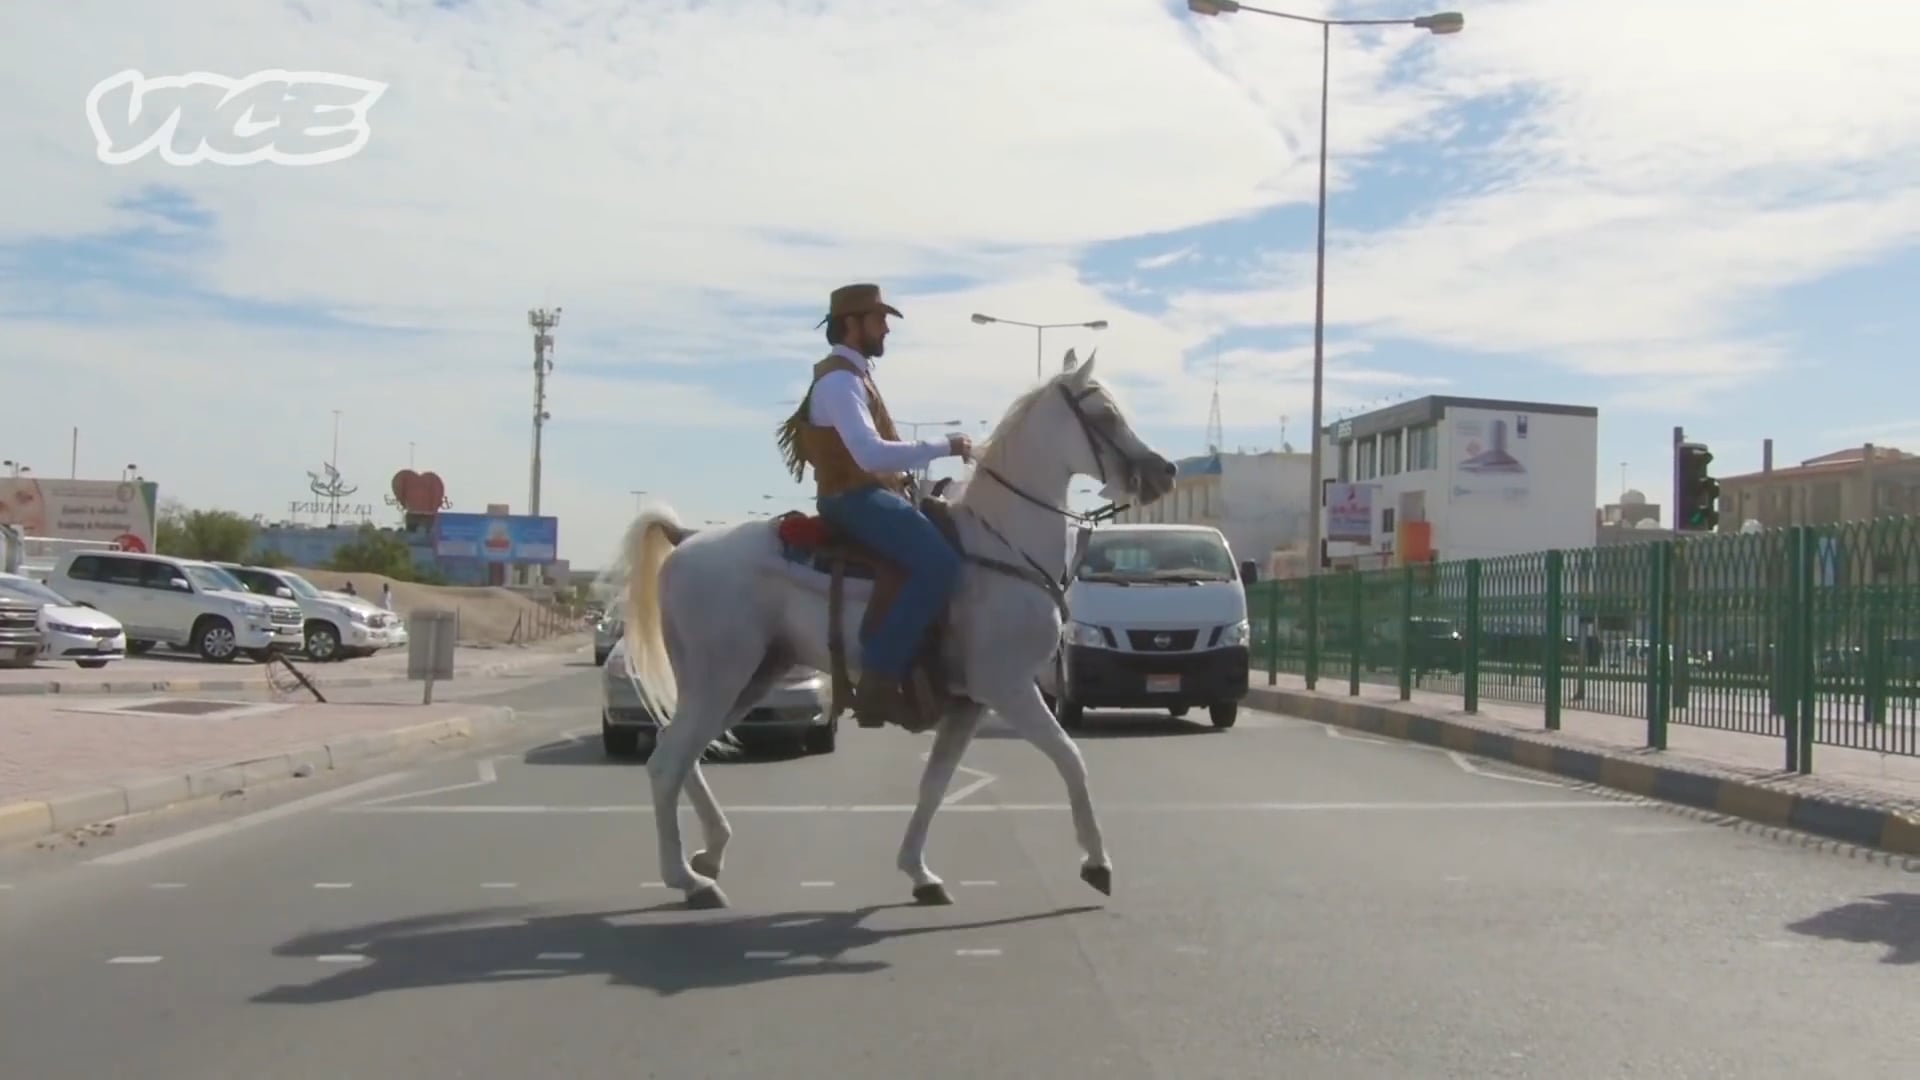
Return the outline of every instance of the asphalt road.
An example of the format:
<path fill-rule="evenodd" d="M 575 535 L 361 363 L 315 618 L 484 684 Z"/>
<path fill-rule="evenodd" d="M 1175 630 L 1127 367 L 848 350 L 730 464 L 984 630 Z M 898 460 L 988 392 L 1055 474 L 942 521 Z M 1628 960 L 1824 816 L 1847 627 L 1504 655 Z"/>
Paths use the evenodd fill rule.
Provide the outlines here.
<path fill-rule="evenodd" d="M 1229 733 L 1165 721 L 1094 726 L 1082 739 L 1117 869 L 1112 899 L 1082 886 L 1060 785 L 1037 751 L 1001 734 L 979 740 L 934 831 L 929 860 L 955 890 L 955 907 L 913 908 L 892 862 L 928 739 L 845 726 L 835 755 L 710 766 L 709 775 L 736 828 L 724 879 L 734 909 L 691 913 L 657 883 L 644 769 L 602 760 L 596 738 L 555 738 L 595 722 L 596 673 L 581 673 L 484 698 L 528 711 L 529 745 L 410 763 L 404 772 L 336 777 L 267 802 L 165 819 L 81 849 L 0 855 L 0 1075 L 25 1080 L 135 1076 L 148 1080 L 485 1077 L 1232 1078 L 1912 1077 L 1920 1041 L 1912 1017 L 1920 950 L 1920 893 L 1910 872 L 1683 814 L 1584 792 L 1439 751 L 1330 735 L 1323 727 L 1252 713 Z"/>

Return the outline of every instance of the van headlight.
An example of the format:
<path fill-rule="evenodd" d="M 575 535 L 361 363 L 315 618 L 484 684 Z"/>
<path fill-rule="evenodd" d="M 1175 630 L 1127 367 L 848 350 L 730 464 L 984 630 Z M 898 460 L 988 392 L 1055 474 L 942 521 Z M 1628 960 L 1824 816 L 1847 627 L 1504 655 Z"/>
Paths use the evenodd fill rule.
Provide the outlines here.
<path fill-rule="evenodd" d="M 1063 627 L 1062 636 L 1066 644 L 1088 647 L 1103 647 L 1107 644 L 1105 632 L 1099 627 L 1078 622 L 1069 622 Z"/>
<path fill-rule="evenodd" d="M 1250 624 L 1248 620 L 1242 620 L 1236 623 L 1224 627 L 1220 639 L 1220 644 L 1225 647 L 1248 645 L 1250 638 Z"/>
<path fill-rule="evenodd" d="M 266 617 L 268 609 L 265 605 L 255 602 L 242 602 L 237 605 L 238 610 L 242 616 L 254 619 L 261 619 Z"/>

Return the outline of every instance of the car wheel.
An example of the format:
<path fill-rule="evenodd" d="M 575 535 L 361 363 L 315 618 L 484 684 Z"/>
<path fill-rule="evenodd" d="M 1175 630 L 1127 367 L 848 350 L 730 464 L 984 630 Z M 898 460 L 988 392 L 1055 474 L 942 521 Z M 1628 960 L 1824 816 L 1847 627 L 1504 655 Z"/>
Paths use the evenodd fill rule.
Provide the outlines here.
<path fill-rule="evenodd" d="M 89 669 L 97 669 L 105 667 L 109 661 L 100 659 L 94 659 L 92 660 L 81 660 L 77 661 L 78 667 Z"/>
<path fill-rule="evenodd" d="M 610 651 L 604 651 L 596 650 L 594 654 L 594 661 L 596 666 L 603 666 L 606 664 Z"/>
<path fill-rule="evenodd" d="M 232 626 L 223 618 L 206 617 L 194 628 L 193 637 L 195 649 L 204 661 L 224 663 L 233 661 L 239 653 L 236 636 Z"/>
<path fill-rule="evenodd" d="M 1224 702 L 1211 705 L 1209 711 L 1212 724 L 1216 729 L 1227 729 L 1233 727 L 1237 719 L 1238 702 Z"/>
<path fill-rule="evenodd" d="M 824 725 L 810 727 L 803 737 L 803 748 L 807 754 L 822 754 L 835 752 L 837 742 L 838 721 L 836 717 Z"/>
<path fill-rule="evenodd" d="M 340 652 L 340 639 L 337 631 L 333 626 L 323 623 L 316 623 L 307 627 L 304 644 L 304 651 L 308 658 L 316 662 L 328 662 L 338 660 Z"/>
<path fill-rule="evenodd" d="M 1183 718 L 1189 713 L 1189 706 L 1185 705 L 1177 705 L 1169 707 L 1168 712 L 1170 716 L 1176 719 Z"/>
<path fill-rule="evenodd" d="M 604 750 L 608 756 L 625 759 L 640 757 L 640 732 L 630 728 L 615 728 L 603 717 L 602 732 Z"/>

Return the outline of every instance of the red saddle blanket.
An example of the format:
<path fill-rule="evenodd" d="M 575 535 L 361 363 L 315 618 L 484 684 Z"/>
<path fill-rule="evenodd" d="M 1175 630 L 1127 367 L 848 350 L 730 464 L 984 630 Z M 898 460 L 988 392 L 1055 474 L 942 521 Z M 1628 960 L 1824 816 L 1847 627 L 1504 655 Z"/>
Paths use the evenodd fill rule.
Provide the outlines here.
<path fill-rule="evenodd" d="M 833 531 L 820 516 L 793 512 L 782 516 L 778 523 L 778 537 L 783 544 L 796 549 L 816 549 L 825 545 L 834 537 Z"/>

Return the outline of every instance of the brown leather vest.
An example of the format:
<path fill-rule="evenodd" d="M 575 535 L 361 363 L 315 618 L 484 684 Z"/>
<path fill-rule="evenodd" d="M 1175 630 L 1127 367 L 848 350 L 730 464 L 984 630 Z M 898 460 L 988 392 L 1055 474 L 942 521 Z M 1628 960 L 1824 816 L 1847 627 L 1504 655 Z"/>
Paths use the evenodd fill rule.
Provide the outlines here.
<path fill-rule="evenodd" d="M 810 414 L 811 394 L 821 378 L 833 371 L 848 371 L 861 380 L 878 434 L 885 440 L 896 441 L 900 438 L 873 380 L 842 356 L 830 354 L 813 366 L 813 381 L 794 413 L 784 422 L 779 431 L 779 442 L 785 463 L 798 482 L 804 480 L 804 467 L 813 466 L 816 483 L 816 497 L 824 497 L 871 485 L 879 485 L 897 492 L 904 490 L 908 478 L 905 473 L 876 474 L 865 471 L 856 464 L 836 429 L 811 423 Z"/>

